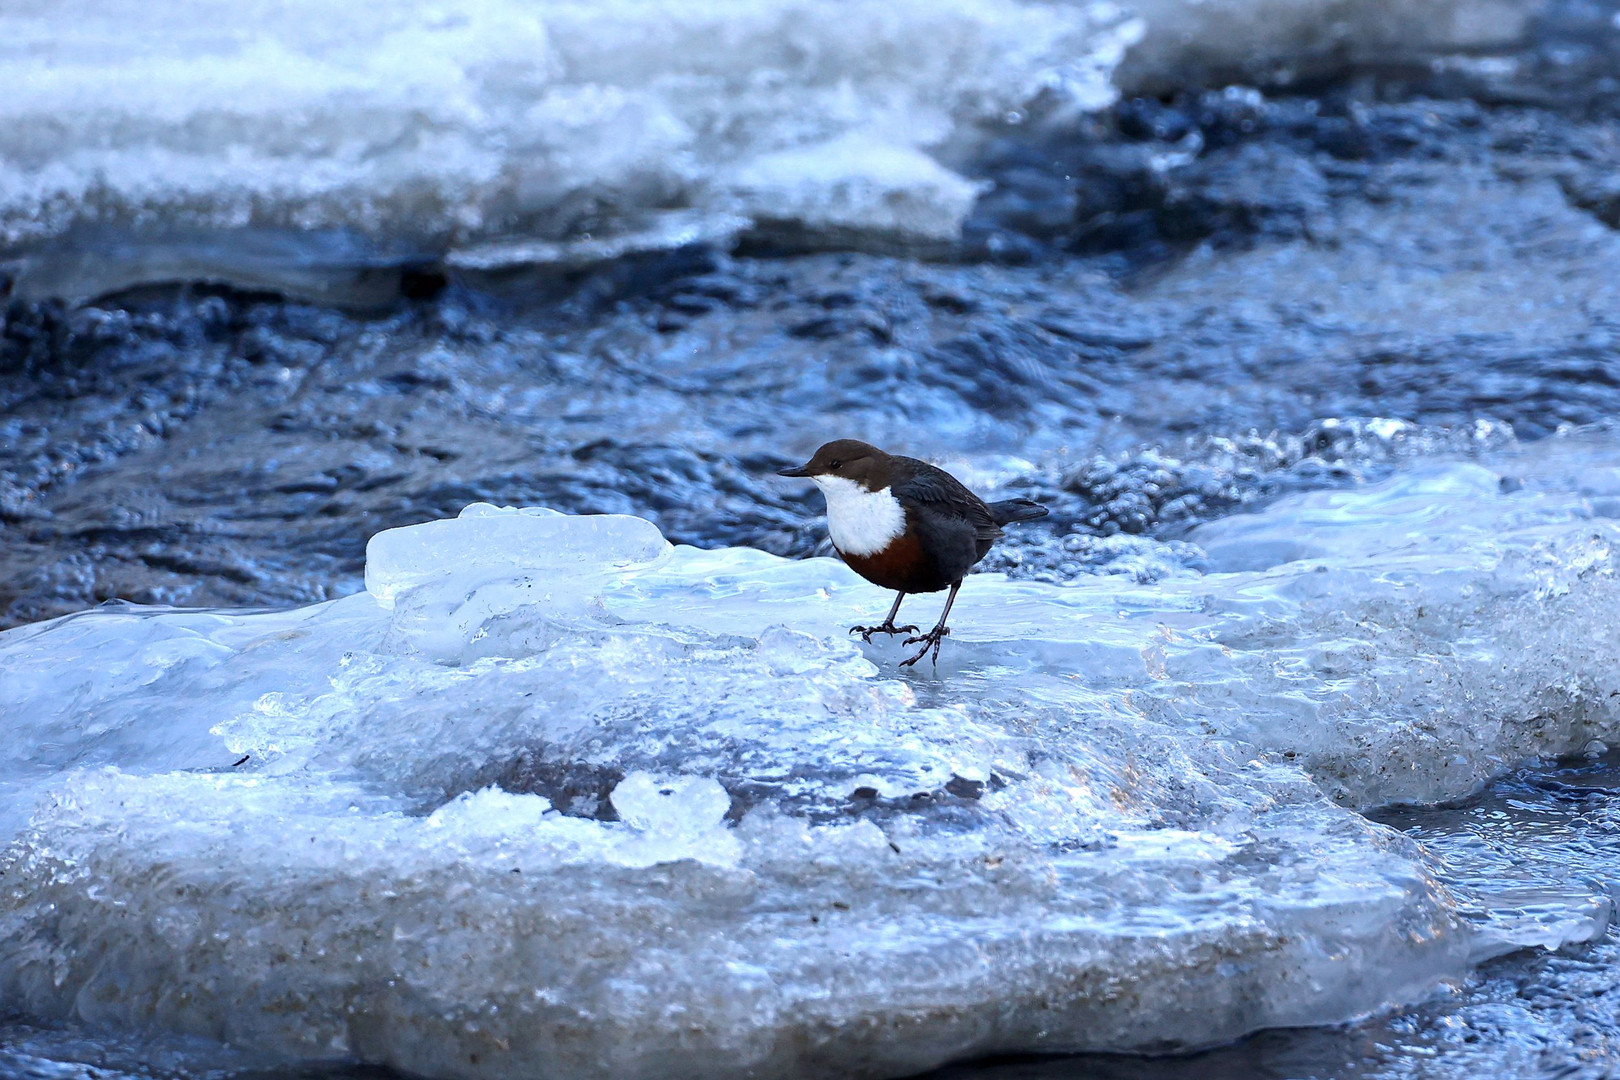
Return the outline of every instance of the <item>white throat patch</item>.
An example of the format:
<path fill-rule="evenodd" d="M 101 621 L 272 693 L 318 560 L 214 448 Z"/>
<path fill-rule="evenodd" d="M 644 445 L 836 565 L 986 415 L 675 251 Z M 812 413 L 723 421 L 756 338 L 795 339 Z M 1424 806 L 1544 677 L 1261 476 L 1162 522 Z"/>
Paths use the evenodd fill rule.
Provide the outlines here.
<path fill-rule="evenodd" d="M 829 533 L 836 548 L 842 553 L 859 556 L 868 556 L 882 550 L 905 531 L 905 511 L 888 487 L 874 492 L 853 481 L 841 477 L 823 475 L 811 477 L 826 497 Z"/>

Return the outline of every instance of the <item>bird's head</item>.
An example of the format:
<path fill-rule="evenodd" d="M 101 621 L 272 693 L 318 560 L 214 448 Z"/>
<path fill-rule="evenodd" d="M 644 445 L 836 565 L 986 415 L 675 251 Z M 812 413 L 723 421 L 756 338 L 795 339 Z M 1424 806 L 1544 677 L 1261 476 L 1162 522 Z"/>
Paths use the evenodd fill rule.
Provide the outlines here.
<path fill-rule="evenodd" d="M 826 443 L 819 448 L 807 463 L 801 466 L 780 470 L 780 476 L 808 478 L 823 486 L 828 478 L 837 478 L 857 484 L 869 490 L 878 490 L 887 485 L 887 463 L 889 455 L 869 444 L 851 439 L 842 439 Z"/>

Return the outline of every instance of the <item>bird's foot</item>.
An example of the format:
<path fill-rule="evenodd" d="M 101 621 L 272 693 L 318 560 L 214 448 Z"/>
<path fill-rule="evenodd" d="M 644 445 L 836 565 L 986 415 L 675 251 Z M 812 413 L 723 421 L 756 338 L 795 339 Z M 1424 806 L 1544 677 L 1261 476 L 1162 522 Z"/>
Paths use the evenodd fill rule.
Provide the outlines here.
<path fill-rule="evenodd" d="M 895 635 L 918 632 L 918 627 L 914 625 L 896 626 L 891 621 L 887 621 L 883 624 L 871 627 L 859 626 L 850 627 L 849 634 L 860 634 L 865 642 L 870 643 L 874 634 L 882 634 Z"/>
<path fill-rule="evenodd" d="M 932 653 L 932 662 L 937 667 L 937 660 L 941 644 L 950 631 L 947 626 L 940 624 L 927 633 L 906 639 L 903 644 L 908 645 L 922 643 L 925 647 L 915 655 L 906 660 L 902 661 L 900 666 L 908 666 L 915 665 L 924 657 Z"/>

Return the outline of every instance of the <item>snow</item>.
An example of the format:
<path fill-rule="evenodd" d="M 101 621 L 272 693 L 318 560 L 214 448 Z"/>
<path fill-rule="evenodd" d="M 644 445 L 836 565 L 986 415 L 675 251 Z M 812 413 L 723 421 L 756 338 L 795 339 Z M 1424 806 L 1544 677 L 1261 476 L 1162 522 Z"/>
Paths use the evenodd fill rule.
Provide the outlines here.
<path fill-rule="evenodd" d="M 1590 938 L 1610 915 L 1601 894 L 1540 884 L 1455 892 L 1423 848 L 1356 810 L 1457 798 L 1518 763 L 1619 740 L 1614 521 L 1600 513 L 1620 449 L 1557 438 L 1510 459 L 1423 463 L 1379 486 L 1295 497 L 1196 531 L 1221 572 L 1138 585 L 1113 576 L 1066 587 L 977 575 L 963 591 L 938 671 L 898 669 L 899 646 L 852 642 L 845 629 L 882 611 L 889 598 L 831 559 L 789 562 L 756 551 L 671 549 L 645 521 L 486 507 L 373 538 L 366 593 L 299 611 L 237 615 L 113 608 L 0 634 L 0 698 L 11 734 L 0 760 L 0 830 L 13 839 L 0 874 L 0 1006 L 37 1018 L 223 1040 L 269 1064 L 350 1054 L 424 1075 L 519 1077 L 902 1075 L 967 1055 L 1016 1050 L 1142 1050 L 1211 1045 L 1263 1026 L 1332 1022 L 1423 996 L 1487 954 Z M 1551 453 L 1585 485 L 1548 482 Z"/>

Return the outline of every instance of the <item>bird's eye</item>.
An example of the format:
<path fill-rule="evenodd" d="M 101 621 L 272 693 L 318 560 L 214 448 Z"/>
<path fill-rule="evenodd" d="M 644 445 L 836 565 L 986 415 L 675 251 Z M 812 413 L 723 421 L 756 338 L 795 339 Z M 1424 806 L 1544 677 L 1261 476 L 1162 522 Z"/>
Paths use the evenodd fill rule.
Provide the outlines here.
<path fill-rule="evenodd" d="M 835 470 L 841 467 L 842 463 L 840 460 L 834 460 L 829 463 L 829 467 L 834 470 Z"/>

